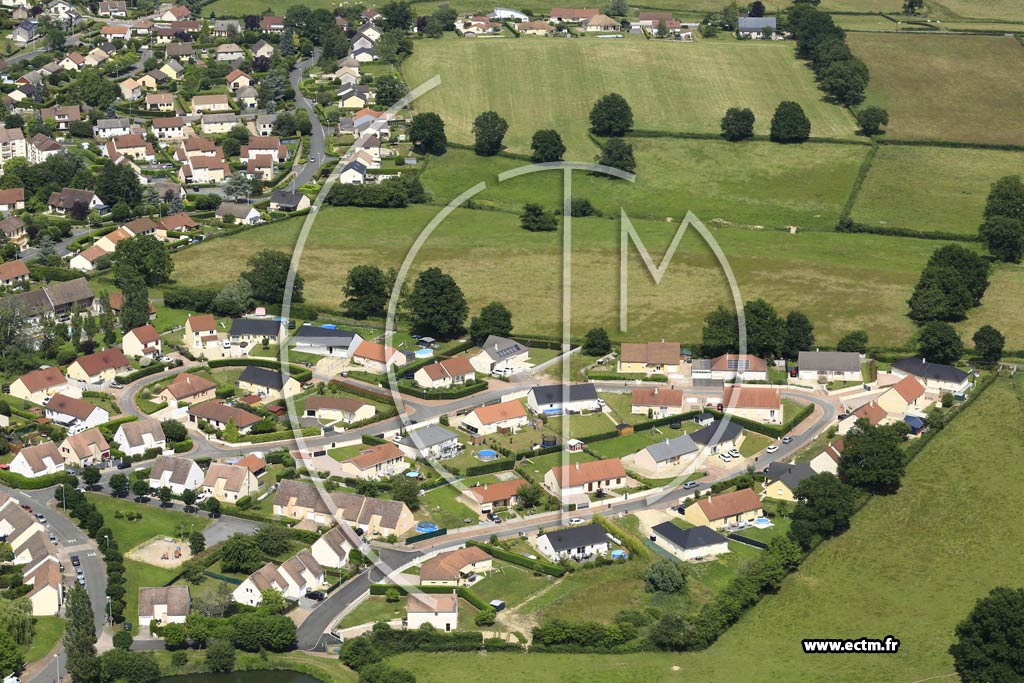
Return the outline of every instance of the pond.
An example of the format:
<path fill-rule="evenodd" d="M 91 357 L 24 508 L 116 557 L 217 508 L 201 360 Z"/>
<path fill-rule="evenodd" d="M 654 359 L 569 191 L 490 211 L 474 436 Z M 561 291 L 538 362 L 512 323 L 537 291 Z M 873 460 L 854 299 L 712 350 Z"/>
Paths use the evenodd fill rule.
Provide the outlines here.
<path fill-rule="evenodd" d="M 322 683 L 319 679 L 296 671 L 286 670 L 253 670 L 227 673 L 204 673 L 165 677 L 160 679 L 157 683 Z"/>

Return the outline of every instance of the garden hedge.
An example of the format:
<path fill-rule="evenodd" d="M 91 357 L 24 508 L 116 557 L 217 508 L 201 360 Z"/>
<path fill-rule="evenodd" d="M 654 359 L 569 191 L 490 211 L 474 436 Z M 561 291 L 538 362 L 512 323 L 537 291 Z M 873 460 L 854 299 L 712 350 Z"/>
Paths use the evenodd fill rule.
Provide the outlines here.
<path fill-rule="evenodd" d="M 565 567 L 539 559 L 535 560 L 516 554 L 499 547 L 471 540 L 466 542 L 466 546 L 478 547 L 494 557 L 528 569 L 561 578 L 566 572 Z"/>

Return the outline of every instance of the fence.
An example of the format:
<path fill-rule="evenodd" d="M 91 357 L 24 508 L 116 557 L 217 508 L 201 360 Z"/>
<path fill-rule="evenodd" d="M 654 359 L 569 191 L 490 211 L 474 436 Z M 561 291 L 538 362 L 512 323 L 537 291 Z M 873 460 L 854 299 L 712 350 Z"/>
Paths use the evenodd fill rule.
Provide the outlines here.
<path fill-rule="evenodd" d="M 729 537 L 730 540 L 734 540 L 749 546 L 762 550 L 766 549 L 769 546 L 765 543 L 737 534 L 731 534 Z"/>
<path fill-rule="evenodd" d="M 405 540 L 405 544 L 410 545 L 425 540 L 445 535 L 447 534 L 447 528 L 442 528 L 434 531 L 416 535 L 410 537 Z"/>

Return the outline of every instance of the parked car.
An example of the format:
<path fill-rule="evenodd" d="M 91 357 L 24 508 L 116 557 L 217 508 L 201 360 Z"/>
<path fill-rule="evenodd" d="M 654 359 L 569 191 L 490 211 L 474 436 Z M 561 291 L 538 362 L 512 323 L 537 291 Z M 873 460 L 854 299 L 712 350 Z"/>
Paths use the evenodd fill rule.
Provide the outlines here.
<path fill-rule="evenodd" d="M 683 487 L 684 490 L 691 490 L 699 487 L 700 483 L 696 481 L 689 481 L 684 484 Z"/>
<path fill-rule="evenodd" d="M 74 567 L 79 567 L 80 565 L 80 559 L 78 555 L 71 555 L 70 558 L 71 562 Z"/>
<path fill-rule="evenodd" d="M 42 524 L 47 524 L 47 520 L 45 516 L 42 514 L 36 514 L 36 519 Z"/>
<path fill-rule="evenodd" d="M 731 459 L 728 454 L 724 453 L 723 453 L 719 455 L 720 460 L 726 463 L 730 462 L 732 460 Z"/>
<path fill-rule="evenodd" d="M 790 436 L 787 436 L 783 437 L 782 442 L 784 444 L 788 444 L 792 442 L 793 438 Z"/>
<path fill-rule="evenodd" d="M 164 355 L 163 355 L 158 358 L 159 362 L 164 363 L 170 363 L 174 361 L 168 356 Z"/>
<path fill-rule="evenodd" d="M 127 469 L 131 467 L 131 463 L 123 461 L 118 463 L 117 468 L 118 469 Z"/>
<path fill-rule="evenodd" d="M 568 523 L 572 526 L 580 525 L 584 524 L 584 520 L 581 518 L 571 518 Z"/>
<path fill-rule="evenodd" d="M 729 454 L 731 458 L 737 459 L 742 457 L 742 455 L 739 450 L 734 448 L 735 449 L 731 449 L 728 453 Z"/>
<path fill-rule="evenodd" d="M 769 454 L 773 454 L 777 452 L 779 450 L 779 446 L 775 444 L 773 444 L 766 448 L 765 452 Z"/>
<path fill-rule="evenodd" d="M 308 593 L 307 592 L 306 597 L 310 599 L 318 602 L 324 600 L 326 596 L 324 592 L 320 591 L 312 591 Z"/>
<path fill-rule="evenodd" d="M 50 533 L 49 536 L 49 540 L 55 545 L 59 544 L 58 543 L 57 537 L 52 533 Z"/>
<path fill-rule="evenodd" d="M 111 381 L 109 387 L 115 389 L 119 389 L 124 388 L 122 384 L 116 381 Z"/>

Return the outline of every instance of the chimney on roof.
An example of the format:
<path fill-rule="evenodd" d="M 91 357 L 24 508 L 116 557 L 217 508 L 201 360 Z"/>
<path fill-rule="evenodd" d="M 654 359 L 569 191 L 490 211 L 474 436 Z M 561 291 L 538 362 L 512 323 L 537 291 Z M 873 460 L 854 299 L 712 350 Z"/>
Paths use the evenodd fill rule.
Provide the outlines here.
<path fill-rule="evenodd" d="M 579 462 L 576 462 L 575 465 L 576 470 L 579 470 L 580 464 Z"/>

